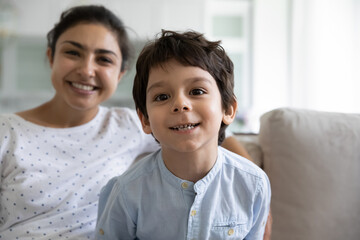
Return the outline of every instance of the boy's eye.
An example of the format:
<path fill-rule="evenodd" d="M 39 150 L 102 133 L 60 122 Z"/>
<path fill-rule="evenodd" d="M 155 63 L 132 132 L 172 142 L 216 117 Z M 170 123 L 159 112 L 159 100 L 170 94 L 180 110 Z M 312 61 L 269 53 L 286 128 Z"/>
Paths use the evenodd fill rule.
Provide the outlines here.
<path fill-rule="evenodd" d="M 159 94 L 161 95 L 157 95 L 155 98 L 155 101 L 164 101 L 168 99 L 169 99 L 169 95 L 165 94 Z"/>
<path fill-rule="evenodd" d="M 207 93 L 202 89 L 194 89 L 190 91 L 190 95 L 201 95 Z"/>

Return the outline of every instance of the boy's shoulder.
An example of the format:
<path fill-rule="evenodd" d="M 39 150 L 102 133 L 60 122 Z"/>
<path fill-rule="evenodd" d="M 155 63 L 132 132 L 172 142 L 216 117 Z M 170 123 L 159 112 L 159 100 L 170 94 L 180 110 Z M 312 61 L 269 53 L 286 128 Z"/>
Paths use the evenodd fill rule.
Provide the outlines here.
<path fill-rule="evenodd" d="M 148 178 L 146 177 L 152 173 L 152 172 L 158 168 L 158 163 L 157 158 L 159 157 L 160 151 L 161 150 L 156 150 L 158 151 L 153 152 L 139 160 L 135 163 L 126 171 L 121 175 L 114 178 L 115 179 L 113 184 L 119 185 L 117 186 L 121 188 L 124 186 L 127 186 L 132 183 L 136 181 L 143 181 L 141 180 Z"/>
<path fill-rule="evenodd" d="M 231 169 L 245 176 L 251 176 L 259 178 L 267 178 L 267 176 L 265 172 L 258 166 L 250 160 L 247 159 L 241 156 L 221 147 L 219 147 L 219 151 L 220 151 L 223 157 L 223 164 L 224 168 Z"/>

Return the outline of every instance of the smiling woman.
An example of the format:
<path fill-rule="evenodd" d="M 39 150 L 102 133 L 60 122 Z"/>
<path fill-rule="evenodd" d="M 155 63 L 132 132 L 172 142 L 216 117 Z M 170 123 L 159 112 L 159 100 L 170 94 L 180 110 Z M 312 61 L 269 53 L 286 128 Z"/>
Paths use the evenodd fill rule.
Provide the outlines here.
<path fill-rule="evenodd" d="M 61 124 L 65 123 L 63 118 L 67 118 L 66 114 L 73 114 L 73 109 L 80 110 L 88 112 L 87 116 L 91 119 L 95 116 L 98 110 L 98 105 L 108 99 L 114 92 L 124 72 L 121 72 L 122 58 L 120 48 L 117 42 L 116 35 L 105 26 L 98 24 L 77 24 L 64 32 L 59 38 L 56 44 L 54 55 L 49 47 L 47 53 L 52 71 L 51 77 L 53 85 L 56 91 L 56 95 L 48 104 L 52 105 L 61 102 L 67 103 L 62 105 L 61 116 L 57 116 Z M 82 118 L 83 122 L 75 123 L 76 124 L 82 124 L 90 120 L 87 118 Z"/>
<path fill-rule="evenodd" d="M 120 174 L 134 161 L 138 154 L 156 150 L 158 146 L 154 140 L 140 131 L 141 127 L 135 112 L 126 108 L 115 108 L 111 109 L 98 106 L 113 94 L 127 66 L 129 58 L 129 42 L 122 22 L 106 8 L 98 6 L 83 6 L 70 9 L 63 13 L 58 24 L 49 32 L 47 54 L 51 69 L 51 78 L 55 91 L 54 97 L 40 106 L 14 114 L 0 114 L 0 170 L 1 174 L 0 213 L 0 239 L 39 239 L 45 237 L 51 239 L 91 239 L 96 220 L 98 196 L 101 188 L 112 176 Z"/>
<path fill-rule="evenodd" d="M 60 35 L 57 41 L 54 49 L 48 48 L 47 53 L 51 68 L 51 79 L 56 93 L 52 100 L 36 108 L 16 114 L 23 118 L 34 123 L 42 124 L 44 126 L 57 128 L 78 126 L 91 120 L 98 113 L 98 105 L 109 98 L 114 92 L 124 72 L 121 72 L 122 61 L 122 57 L 116 36 L 113 32 L 103 25 L 95 23 L 80 23 L 69 28 Z M 81 117 L 77 116 L 80 109 L 81 111 Z"/>

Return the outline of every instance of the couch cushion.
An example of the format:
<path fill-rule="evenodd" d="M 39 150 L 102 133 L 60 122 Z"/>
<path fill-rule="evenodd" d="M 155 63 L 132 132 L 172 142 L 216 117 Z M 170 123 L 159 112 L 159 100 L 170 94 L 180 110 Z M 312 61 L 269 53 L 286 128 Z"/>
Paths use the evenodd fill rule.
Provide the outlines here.
<path fill-rule="evenodd" d="M 268 174 L 272 188 L 273 235 L 272 240 L 302 240 L 337 239 L 358 240 L 360 235 L 360 114 L 331 113 L 296 109 L 283 108 L 274 110 L 263 115 L 260 121 L 259 141 L 264 157 L 264 170 Z"/>

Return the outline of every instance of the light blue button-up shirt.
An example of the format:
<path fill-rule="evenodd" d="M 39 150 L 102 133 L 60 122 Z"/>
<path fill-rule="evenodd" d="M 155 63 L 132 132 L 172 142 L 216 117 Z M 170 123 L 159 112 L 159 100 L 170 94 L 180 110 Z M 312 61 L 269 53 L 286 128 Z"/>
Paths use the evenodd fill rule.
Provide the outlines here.
<path fill-rule="evenodd" d="M 201 240 L 214 239 L 247 239 L 252 240 L 263 239 L 264 229 L 269 212 L 271 191 L 268 178 L 262 170 L 250 161 L 219 147 L 218 156 L 216 163 L 207 175 L 202 179 L 195 183 L 183 180 L 173 175 L 166 167 L 162 159 L 160 150 L 143 159 L 122 175 L 111 180 L 102 190 L 99 202 L 98 220 L 96 230 L 96 239 L 106 239 L 110 240 L 121 239 L 143 239 L 152 240 L 197 239 Z"/>

